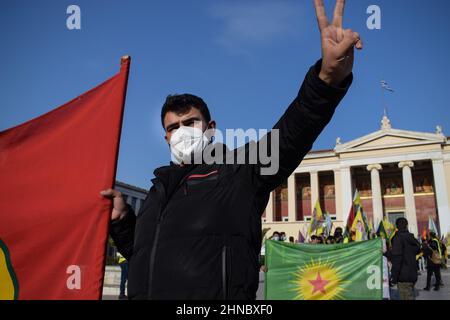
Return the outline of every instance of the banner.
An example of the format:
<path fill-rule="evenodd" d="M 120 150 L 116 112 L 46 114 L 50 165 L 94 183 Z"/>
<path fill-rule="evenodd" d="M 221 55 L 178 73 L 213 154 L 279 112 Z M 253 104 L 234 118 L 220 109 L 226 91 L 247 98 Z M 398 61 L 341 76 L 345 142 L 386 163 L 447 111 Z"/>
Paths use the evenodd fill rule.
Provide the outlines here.
<path fill-rule="evenodd" d="M 266 241 L 266 264 L 268 269 L 265 280 L 265 298 L 271 300 L 382 300 L 383 294 L 382 239 L 378 238 L 373 240 L 343 244 L 332 244 L 328 245 L 310 244 L 295 244 L 269 240 Z"/>
<path fill-rule="evenodd" d="M 102 84 L 56 109 L 25 123 L 0 133 L 0 300 L 9 299 L 100 299 L 102 289 L 108 228 L 112 206 L 111 202 L 100 195 L 101 190 L 113 187 L 115 176 L 130 58 L 123 57 L 120 72 Z"/>

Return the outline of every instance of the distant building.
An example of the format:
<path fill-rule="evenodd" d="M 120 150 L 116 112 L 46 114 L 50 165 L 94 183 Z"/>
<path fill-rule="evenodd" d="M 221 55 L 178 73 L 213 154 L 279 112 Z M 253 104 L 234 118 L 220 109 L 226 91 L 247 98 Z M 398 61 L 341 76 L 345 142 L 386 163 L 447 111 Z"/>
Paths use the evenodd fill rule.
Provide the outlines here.
<path fill-rule="evenodd" d="M 135 214 L 137 214 L 145 199 L 147 195 L 147 190 L 119 181 L 116 181 L 115 188 L 116 190 L 121 192 L 126 202 L 131 205 L 135 212 Z"/>
<path fill-rule="evenodd" d="M 116 190 L 121 192 L 126 202 L 131 205 L 136 215 L 141 207 L 147 195 L 147 190 L 119 181 L 116 181 L 115 186 Z M 107 254 L 107 264 L 115 264 L 117 261 L 117 251 L 116 247 L 112 245 L 112 240 L 108 241 Z"/>
<path fill-rule="evenodd" d="M 311 218 L 311 212 L 318 198 L 323 212 L 328 211 L 333 219 L 334 226 L 343 226 L 347 220 L 355 190 L 359 190 L 364 210 L 376 227 L 381 219 L 386 215 L 392 223 L 399 217 L 407 217 L 410 231 L 417 235 L 428 227 L 428 217 L 431 216 L 442 233 L 450 232 L 450 143 L 440 127 L 436 127 L 435 133 L 428 133 L 393 129 L 389 119 L 384 115 L 380 130 L 346 143 L 342 143 L 339 137 L 334 149 L 309 152 L 299 166 L 285 183 L 272 192 L 267 206 L 262 218 L 263 228 L 270 228 L 269 234 L 274 231 L 284 231 L 287 235 L 297 238 L 300 230 L 305 235 L 306 226 Z"/>

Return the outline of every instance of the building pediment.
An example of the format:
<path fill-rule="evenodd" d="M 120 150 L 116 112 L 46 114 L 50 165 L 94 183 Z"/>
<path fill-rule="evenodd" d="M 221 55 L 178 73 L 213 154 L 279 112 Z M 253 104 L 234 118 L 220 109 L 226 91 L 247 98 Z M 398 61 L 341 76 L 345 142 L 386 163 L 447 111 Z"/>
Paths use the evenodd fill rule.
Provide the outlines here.
<path fill-rule="evenodd" d="M 336 153 L 353 152 L 372 150 L 392 148 L 397 148 L 423 145 L 430 144 L 442 144 L 446 142 L 446 138 L 441 132 L 435 133 L 427 133 L 385 128 L 368 135 L 359 138 L 346 143 L 337 144 L 334 150 Z"/>

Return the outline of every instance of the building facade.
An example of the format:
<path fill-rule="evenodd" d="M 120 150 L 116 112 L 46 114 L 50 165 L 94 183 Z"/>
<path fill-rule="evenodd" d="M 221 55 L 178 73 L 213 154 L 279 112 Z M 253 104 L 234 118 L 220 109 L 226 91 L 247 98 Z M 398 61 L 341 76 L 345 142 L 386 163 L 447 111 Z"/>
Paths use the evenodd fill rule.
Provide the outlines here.
<path fill-rule="evenodd" d="M 309 152 L 300 165 L 284 184 L 271 193 L 270 199 L 262 218 L 263 228 L 270 228 L 269 235 L 274 231 L 284 231 L 289 236 L 298 237 L 300 231 L 305 234 L 315 203 L 319 199 L 322 210 L 331 214 L 334 226 L 343 226 L 347 220 L 355 190 L 359 190 L 363 208 L 376 227 L 385 214 L 391 222 L 402 216 L 408 219 L 410 231 L 417 235 L 427 228 L 429 215 L 433 218 L 438 228 L 444 234 L 450 231 L 450 143 L 438 125 L 435 134 L 394 129 L 386 115 L 382 120 L 380 130 L 343 144 L 338 137 L 334 149 Z"/>
<path fill-rule="evenodd" d="M 126 202 L 132 207 L 135 212 L 135 214 L 137 214 L 145 199 L 147 195 L 147 190 L 131 185 L 124 183 L 125 182 L 116 181 L 115 186 L 116 190 L 121 192 Z"/>
<path fill-rule="evenodd" d="M 136 215 L 137 214 L 145 199 L 147 195 L 147 190 L 129 184 L 123 183 L 125 182 L 116 181 L 114 189 L 121 192 L 125 200 L 133 209 Z M 107 259 L 107 264 L 112 265 L 117 264 L 117 249 L 113 243 L 112 239 L 110 237 L 108 244 L 106 253 Z"/>

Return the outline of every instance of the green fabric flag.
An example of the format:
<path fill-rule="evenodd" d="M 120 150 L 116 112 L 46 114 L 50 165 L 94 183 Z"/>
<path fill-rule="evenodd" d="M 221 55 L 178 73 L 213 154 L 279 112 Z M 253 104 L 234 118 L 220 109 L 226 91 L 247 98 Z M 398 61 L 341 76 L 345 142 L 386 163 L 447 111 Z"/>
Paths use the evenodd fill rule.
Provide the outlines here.
<path fill-rule="evenodd" d="M 384 225 L 383 221 L 380 221 L 378 228 L 376 233 L 377 233 L 378 236 L 384 239 L 389 239 L 387 232 L 384 227 Z"/>
<path fill-rule="evenodd" d="M 270 240 L 266 240 L 266 261 L 268 270 L 265 275 L 265 298 L 271 300 L 382 300 L 383 294 L 382 238 L 378 238 L 373 240 L 343 244 L 324 245 L 314 244 L 296 244 Z"/>

